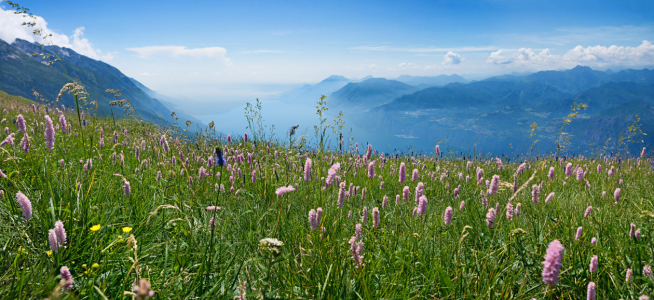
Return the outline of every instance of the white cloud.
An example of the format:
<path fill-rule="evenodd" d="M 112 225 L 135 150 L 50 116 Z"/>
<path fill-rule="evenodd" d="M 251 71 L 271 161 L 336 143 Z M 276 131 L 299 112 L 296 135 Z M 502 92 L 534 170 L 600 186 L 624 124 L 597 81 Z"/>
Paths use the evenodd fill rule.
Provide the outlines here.
<path fill-rule="evenodd" d="M 103 53 L 99 50 L 94 48 L 90 41 L 83 36 L 84 27 L 78 27 L 71 37 L 64 34 L 56 33 L 47 27 L 47 22 L 41 17 L 37 15 L 35 20 L 22 14 L 15 14 L 12 9 L 5 10 L 0 7 L 0 39 L 12 44 L 17 39 L 22 39 L 31 42 L 35 42 L 47 44 L 52 43 L 61 47 L 66 47 L 71 49 L 78 53 L 97 60 L 109 61 L 115 57 L 116 52 Z M 33 34 L 33 30 L 38 28 L 47 34 L 52 34 L 49 38 L 44 40 L 40 37 Z M 23 26 L 22 22 L 36 22 L 37 26 L 33 27 Z"/>
<path fill-rule="evenodd" d="M 403 63 L 398 64 L 398 66 L 400 69 L 411 68 L 418 68 L 412 63 L 407 63 L 403 62 Z"/>
<path fill-rule="evenodd" d="M 221 47 L 212 47 L 189 49 L 184 46 L 145 46 L 147 47 L 127 48 L 125 49 L 127 50 L 136 52 L 140 57 L 150 57 L 162 55 L 175 57 L 180 56 L 203 57 L 208 57 L 210 58 L 217 57 L 222 60 L 226 65 L 231 65 L 231 60 L 225 56 L 226 54 L 226 49 Z"/>
<path fill-rule="evenodd" d="M 463 58 L 458 54 L 451 51 L 447 51 L 449 52 L 445 55 L 444 54 L 444 59 L 442 63 L 444 65 L 459 64 L 466 59 L 464 58 Z"/>
<path fill-rule="evenodd" d="M 491 53 L 486 62 L 489 63 L 501 65 L 511 64 L 520 65 L 528 65 L 532 66 L 537 65 L 542 65 L 555 64 L 560 60 L 560 56 L 556 55 L 551 55 L 549 49 L 544 49 L 540 52 L 538 54 L 530 48 L 521 48 L 515 51 L 507 50 L 500 50 Z M 514 52 L 510 55 L 506 55 L 511 52 Z"/>
<path fill-rule="evenodd" d="M 509 50 L 503 49 L 491 53 L 485 62 L 500 65 L 516 65 L 545 68 L 560 67 L 571 67 L 579 64 L 602 67 L 615 65 L 626 66 L 645 66 L 654 64 L 654 45 L 645 39 L 640 46 L 634 47 L 617 46 L 613 45 L 608 47 L 604 46 L 590 46 L 585 48 L 579 45 L 569 50 L 563 55 L 555 55 L 551 54 L 549 49 L 544 49 L 538 54 L 529 48 L 523 48 L 516 50 Z"/>
<path fill-rule="evenodd" d="M 609 47 L 601 46 L 590 46 L 584 49 L 582 46 L 578 46 L 568 51 L 563 57 L 565 60 L 582 63 L 595 63 L 601 66 L 608 65 L 622 64 L 623 65 L 647 65 L 654 64 L 654 45 L 645 39 L 640 46 L 634 47 L 626 47 L 613 45 Z"/>
<path fill-rule="evenodd" d="M 256 50 L 242 52 L 245 54 L 260 53 L 280 53 L 283 51 L 279 50 L 271 50 L 264 49 L 260 50 Z"/>
<path fill-rule="evenodd" d="M 370 69 L 377 68 L 377 65 L 373 64 L 371 64 L 368 68 Z"/>

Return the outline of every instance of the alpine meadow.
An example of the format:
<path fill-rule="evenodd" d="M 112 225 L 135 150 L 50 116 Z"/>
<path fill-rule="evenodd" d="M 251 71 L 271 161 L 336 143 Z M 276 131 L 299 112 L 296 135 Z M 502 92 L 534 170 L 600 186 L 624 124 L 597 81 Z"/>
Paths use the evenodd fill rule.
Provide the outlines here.
<path fill-rule="evenodd" d="M 288 50 L 259 49 L 229 53 L 222 47 L 188 48 L 181 46 L 124 46 L 138 43 L 126 36 L 120 45 L 134 55 L 124 61 L 93 48 L 78 30 L 71 39 L 46 28 L 63 20 L 48 16 L 50 23 L 15 2 L 0 2 L 0 53 L 0 299 L 601 299 L 649 299 L 654 293 L 654 93 L 654 54 L 652 19 L 631 46 L 579 46 L 560 53 L 556 49 L 492 47 L 393 47 L 382 43 L 349 47 L 347 53 L 367 56 L 362 71 L 377 75 L 364 78 L 357 68 L 342 68 L 344 76 L 328 74 L 332 57 L 324 52 L 315 74 L 299 68 L 309 48 L 290 52 L 299 62 L 269 76 L 306 76 L 310 79 L 273 84 L 263 80 L 257 85 L 210 90 L 248 101 L 201 101 L 203 88 L 231 78 L 267 76 L 259 58 L 243 61 L 256 55 L 285 55 Z M 165 69 L 195 64 L 202 58 L 224 67 L 201 81 L 185 69 Z M 401 52 L 417 59 L 440 58 L 436 66 L 407 63 L 383 65 Z M 320 47 L 335 43 L 325 27 L 310 27 L 327 40 Z M 182 94 L 169 98 L 158 91 L 184 86 Z M 30 33 L 7 39 L 11 21 L 15 29 Z M 653 5 L 636 1 L 629 4 L 650 13 Z M 275 40 L 296 34 L 298 30 L 271 33 Z M 579 38 L 565 29 L 555 30 L 570 39 Z M 605 38 L 619 27 L 601 27 Z M 173 81 L 162 80 L 164 71 L 179 77 Z M 173 51 L 163 60 L 154 57 L 163 51 Z M 261 101 L 247 93 L 265 93 Z M 109 22 L 98 12 L 97 23 Z M 106 63 L 113 58 L 122 70 Z M 252 33 L 253 39 L 275 43 Z M 234 48 L 247 41 L 234 39 Z M 241 23 L 244 36 L 251 28 Z M 169 35 L 185 35 L 169 28 Z"/>

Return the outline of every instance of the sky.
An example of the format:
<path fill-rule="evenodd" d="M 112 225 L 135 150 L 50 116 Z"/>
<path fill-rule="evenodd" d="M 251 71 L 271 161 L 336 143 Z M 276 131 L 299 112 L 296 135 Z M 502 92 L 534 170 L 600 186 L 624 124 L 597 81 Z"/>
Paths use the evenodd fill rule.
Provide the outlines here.
<path fill-rule="evenodd" d="M 489 75 L 517 72 L 564 69 L 584 64 L 595 69 L 651 68 L 654 63 L 654 1 L 383 1 L 76 1 L 25 1 L 17 2 L 38 17 L 37 24 L 52 34 L 52 42 L 108 63 L 160 93 L 179 98 L 202 101 L 266 97 L 305 83 L 316 83 L 331 75 L 359 78 L 367 76 L 393 78 L 401 75 L 434 76 L 442 74 Z M 20 25 L 26 19 L 14 14 L 7 2 L 0 2 L 0 39 L 12 42 L 16 37 L 36 42 L 30 28 Z"/>

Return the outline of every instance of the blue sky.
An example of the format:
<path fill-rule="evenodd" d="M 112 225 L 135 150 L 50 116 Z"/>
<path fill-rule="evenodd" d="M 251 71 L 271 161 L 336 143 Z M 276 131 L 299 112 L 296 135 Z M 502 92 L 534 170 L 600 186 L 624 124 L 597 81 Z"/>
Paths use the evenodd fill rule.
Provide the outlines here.
<path fill-rule="evenodd" d="M 369 75 L 391 78 L 404 74 L 429 76 L 443 74 L 491 74 L 569 68 L 581 63 L 598 69 L 630 67 L 635 68 L 652 67 L 654 60 L 654 1 L 321 1 L 174 1 L 22 1 L 55 35 L 55 43 L 73 48 L 79 52 L 106 61 L 155 90 L 174 96 L 185 95 L 200 98 L 221 95 L 228 97 L 250 96 L 253 89 L 265 94 L 295 84 L 317 82 L 333 74 L 359 78 Z M 26 33 L 15 27 L 8 16 L 0 21 L 0 39 L 25 38 Z M 10 7 L 1 1 L 0 6 L 5 12 Z"/>

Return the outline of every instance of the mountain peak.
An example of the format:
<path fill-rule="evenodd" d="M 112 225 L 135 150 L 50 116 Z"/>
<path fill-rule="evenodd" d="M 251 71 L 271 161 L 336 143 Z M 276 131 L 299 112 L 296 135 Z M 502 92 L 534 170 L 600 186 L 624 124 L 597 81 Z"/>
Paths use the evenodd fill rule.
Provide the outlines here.
<path fill-rule="evenodd" d="M 578 65 L 571 70 L 576 71 L 592 71 L 591 67 Z"/>
<path fill-rule="evenodd" d="M 331 81 L 348 81 L 350 80 L 344 77 L 345 76 L 337 75 L 332 75 L 330 76 L 322 81 L 322 82 Z"/>

